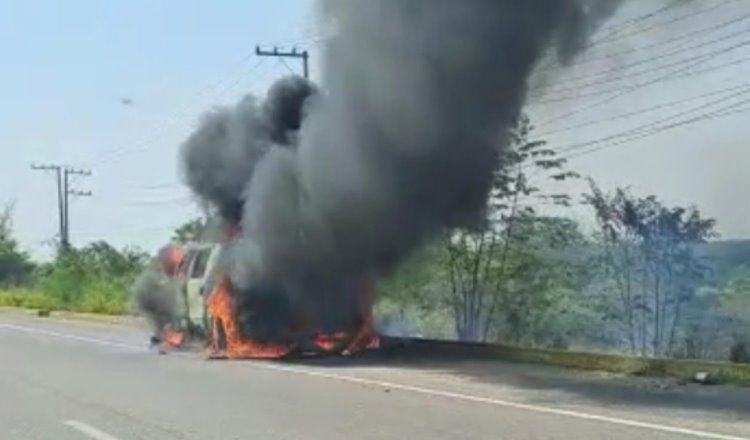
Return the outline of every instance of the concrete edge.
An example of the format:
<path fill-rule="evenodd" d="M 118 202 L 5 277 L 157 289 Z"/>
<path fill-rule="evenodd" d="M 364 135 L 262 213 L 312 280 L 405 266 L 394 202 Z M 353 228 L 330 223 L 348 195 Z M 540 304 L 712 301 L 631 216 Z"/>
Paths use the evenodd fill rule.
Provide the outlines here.
<path fill-rule="evenodd" d="M 57 310 L 46 311 L 50 313 L 45 316 L 40 315 L 41 309 L 35 309 L 19 308 L 7 306 L 1 306 L 0 312 L 18 313 L 43 318 L 49 317 L 55 319 L 82 321 L 109 324 L 135 324 L 141 322 L 141 318 L 136 316 L 126 315 L 111 315 L 77 312 Z"/>

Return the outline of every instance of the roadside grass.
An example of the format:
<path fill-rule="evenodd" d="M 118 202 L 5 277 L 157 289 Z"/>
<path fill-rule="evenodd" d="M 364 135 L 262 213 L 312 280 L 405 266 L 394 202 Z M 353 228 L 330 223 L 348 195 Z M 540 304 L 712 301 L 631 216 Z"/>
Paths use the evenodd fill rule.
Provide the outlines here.
<path fill-rule="evenodd" d="M 126 294 L 106 289 L 101 286 L 87 286 L 81 295 L 72 300 L 64 301 L 40 290 L 22 288 L 6 289 L 0 290 L 0 307 L 11 307 L 38 310 L 44 312 L 60 311 L 77 312 L 110 315 L 121 315 L 127 313 L 128 309 Z"/>
<path fill-rule="evenodd" d="M 750 365 L 718 361 L 682 359 L 665 359 L 645 358 L 622 355 L 520 347 L 497 344 L 476 344 L 429 340 L 411 339 L 405 346 L 408 355 L 444 356 L 547 365 L 570 369 L 606 372 L 633 376 L 666 377 L 689 381 L 699 372 L 706 372 L 716 378 L 718 382 L 750 387 Z M 128 310 L 126 291 L 122 286 L 107 284 L 93 284 L 85 287 L 75 300 L 63 301 L 54 296 L 39 290 L 21 288 L 0 290 L 0 307 L 31 309 L 45 312 L 60 311 L 71 317 L 70 312 L 87 314 L 91 316 L 114 316 L 127 314 Z"/>
<path fill-rule="evenodd" d="M 492 349 L 499 357 L 514 361 L 550 365 L 573 369 L 609 372 L 635 376 L 660 377 L 669 377 L 687 381 L 692 380 L 696 373 L 703 372 L 708 373 L 714 377 L 718 383 L 728 383 L 744 386 L 750 386 L 750 364 L 745 364 L 717 361 L 689 359 L 646 358 L 622 355 L 525 348 L 517 347 L 500 347 Z"/>
<path fill-rule="evenodd" d="M 694 359 L 668 359 L 646 358 L 624 355 L 520 347 L 499 344 L 459 343 L 452 341 L 422 340 L 405 338 L 402 346 L 403 353 L 408 356 L 425 357 L 442 357 L 450 359 L 481 359 L 485 360 L 544 365 L 576 370 L 595 371 L 634 376 L 673 378 L 683 381 L 691 381 L 697 372 L 709 373 L 719 383 L 743 386 L 750 386 L 750 364 L 743 364 L 720 361 L 713 361 Z"/>

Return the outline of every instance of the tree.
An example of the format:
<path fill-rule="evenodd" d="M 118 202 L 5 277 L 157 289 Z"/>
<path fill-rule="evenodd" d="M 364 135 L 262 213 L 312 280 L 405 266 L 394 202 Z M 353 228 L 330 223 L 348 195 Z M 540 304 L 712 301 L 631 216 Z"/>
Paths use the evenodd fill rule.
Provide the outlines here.
<path fill-rule="evenodd" d="M 545 148 L 547 142 L 528 140 L 533 128 L 527 117 L 523 116 L 519 120 L 517 126 L 509 135 L 509 146 L 501 152 L 491 191 L 481 224 L 473 228 L 448 231 L 443 238 L 443 265 L 449 287 L 448 301 L 454 320 L 456 334 L 460 340 L 479 341 L 486 339 L 497 318 L 497 308 L 502 298 L 509 295 L 507 290 L 511 279 L 520 269 L 533 270 L 533 265 L 520 263 L 519 247 L 521 243 L 517 234 L 523 225 L 534 221 L 536 213 L 532 202 L 548 201 L 565 206 L 570 202 L 568 196 L 556 194 L 543 194 L 531 181 L 528 171 L 533 170 L 559 181 L 575 177 L 575 173 L 564 171 L 565 159 L 559 158 L 553 150 Z"/>
<path fill-rule="evenodd" d="M 418 252 L 398 267 L 396 271 L 380 281 L 378 285 L 378 296 L 380 303 L 381 326 L 385 329 L 386 333 L 393 335 L 407 335 L 420 331 L 423 316 L 428 314 L 434 310 L 437 303 L 434 290 L 440 281 L 437 259 L 440 249 L 434 245 L 430 245 Z"/>
<path fill-rule="evenodd" d="M 721 290 L 719 298 L 721 313 L 725 327 L 731 336 L 732 344 L 730 356 L 731 360 L 737 362 L 750 362 L 750 270 L 744 269 L 736 272 Z"/>
<path fill-rule="evenodd" d="M 27 282 L 34 268 L 27 253 L 20 250 L 17 240 L 13 237 L 13 231 L 12 218 L 14 206 L 8 203 L 0 213 L 0 285 L 18 285 Z"/>
<path fill-rule="evenodd" d="M 603 252 L 600 259 L 605 275 L 613 279 L 613 288 L 620 302 L 619 314 L 624 318 L 626 338 L 631 352 L 656 356 L 671 355 L 674 350 L 684 308 L 696 294 L 698 288 L 708 275 L 708 265 L 696 253 L 696 247 L 714 235 L 714 220 L 702 218 L 697 208 L 666 207 L 654 196 L 640 198 L 632 196 L 627 189 L 618 188 L 612 196 L 605 194 L 590 180 L 591 193 L 584 198 L 593 207 L 599 226 Z"/>
<path fill-rule="evenodd" d="M 77 251 L 77 253 L 83 265 L 91 272 L 99 276 L 113 278 L 130 277 L 142 270 L 148 258 L 148 254 L 132 249 L 126 248 L 122 250 L 117 250 L 108 243 L 104 241 L 100 241 L 92 243 Z"/>
<path fill-rule="evenodd" d="M 44 268 L 44 272 L 40 274 L 40 286 L 42 291 L 54 299 L 58 305 L 86 311 L 116 313 L 124 310 L 128 288 L 136 277 L 143 269 L 148 259 L 148 255 L 132 249 L 118 250 L 106 242 L 100 241 L 79 249 L 71 248 L 60 254 L 53 263 Z"/>
<path fill-rule="evenodd" d="M 493 337 L 516 344 L 554 346 L 561 348 L 567 346 L 575 323 L 565 321 L 565 314 L 574 311 L 573 303 L 576 293 L 578 267 L 582 262 L 575 253 L 586 241 L 573 220 L 551 217 L 537 217 L 516 226 L 515 244 L 506 264 L 504 281 L 497 294 L 497 303 Z"/>
<path fill-rule="evenodd" d="M 191 220 L 178 227 L 174 232 L 172 239 L 180 243 L 184 243 L 200 241 L 204 234 L 207 226 L 206 221 L 202 218 L 198 217 Z"/>

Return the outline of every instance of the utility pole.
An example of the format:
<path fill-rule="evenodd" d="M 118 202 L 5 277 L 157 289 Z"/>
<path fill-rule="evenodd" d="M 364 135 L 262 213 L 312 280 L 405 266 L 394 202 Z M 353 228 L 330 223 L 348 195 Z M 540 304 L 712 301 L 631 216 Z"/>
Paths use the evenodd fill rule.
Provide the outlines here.
<path fill-rule="evenodd" d="M 70 245 L 69 234 L 69 200 L 70 196 L 90 196 L 93 194 L 89 191 L 78 191 L 70 188 L 70 175 L 77 175 L 88 176 L 92 173 L 88 170 L 76 169 L 57 164 L 49 164 L 39 165 L 31 164 L 32 170 L 41 171 L 54 171 L 57 182 L 58 209 L 59 221 L 59 229 L 60 245 L 62 250 L 68 249 Z"/>
<path fill-rule="evenodd" d="M 70 183 L 69 178 L 71 175 L 90 176 L 91 172 L 90 170 L 76 169 L 66 167 L 63 172 L 64 174 L 63 182 L 64 186 L 64 227 L 65 233 L 63 241 L 63 246 L 67 249 L 70 245 L 69 213 L 69 200 L 70 196 L 77 197 L 89 197 L 93 195 L 91 191 L 79 191 L 70 188 Z"/>
<path fill-rule="evenodd" d="M 56 175 L 57 188 L 58 204 L 59 230 L 60 243 L 64 243 L 65 229 L 64 211 L 65 209 L 64 205 L 63 184 L 63 176 L 62 178 L 63 167 L 59 165 L 36 165 L 32 164 L 30 169 L 38 171 L 54 171 Z"/>
<path fill-rule="evenodd" d="M 257 46 L 256 47 L 256 55 L 260 57 L 265 56 L 269 57 L 301 59 L 303 61 L 304 77 L 309 80 L 309 55 L 308 50 L 298 51 L 296 47 L 291 50 L 293 51 L 279 51 L 278 47 L 274 46 L 273 50 L 264 50 Z"/>

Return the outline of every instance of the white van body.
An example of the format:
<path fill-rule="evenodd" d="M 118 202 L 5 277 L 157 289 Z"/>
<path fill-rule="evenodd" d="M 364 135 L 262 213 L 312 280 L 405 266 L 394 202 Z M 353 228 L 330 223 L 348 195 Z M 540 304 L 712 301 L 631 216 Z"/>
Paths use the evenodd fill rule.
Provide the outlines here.
<path fill-rule="evenodd" d="M 186 262 L 185 271 L 181 274 L 184 294 L 183 308 L 186 317 L 192 325 L 200 327 L 205 332 L 208 328 L 207 312 L 205 303 L 212 281 L 212 276 L 217 265 L 222 245 L 211 243 L 190 243 L 185 246 L 186 254 Z"/>

